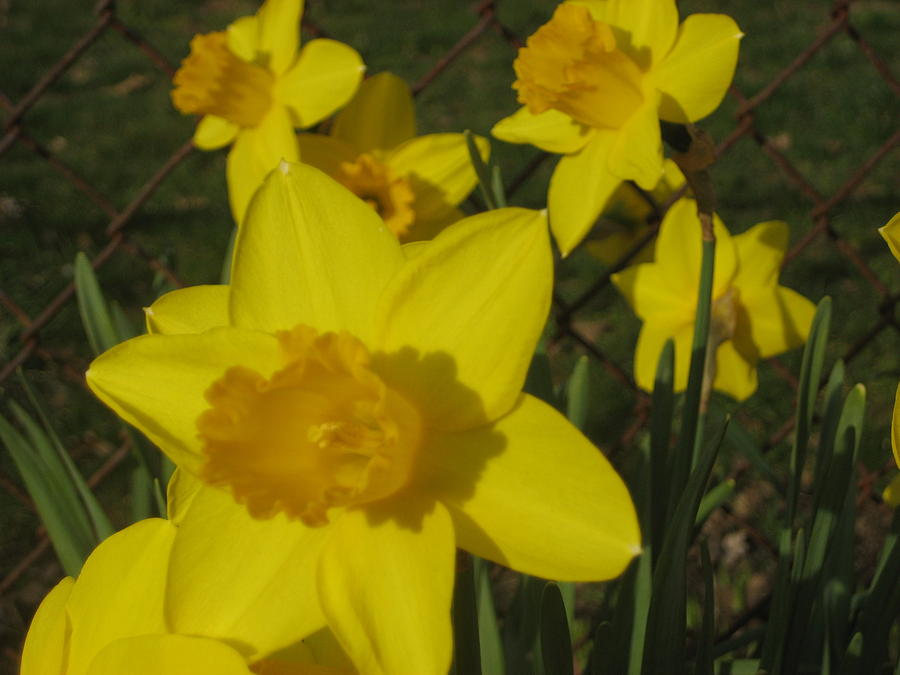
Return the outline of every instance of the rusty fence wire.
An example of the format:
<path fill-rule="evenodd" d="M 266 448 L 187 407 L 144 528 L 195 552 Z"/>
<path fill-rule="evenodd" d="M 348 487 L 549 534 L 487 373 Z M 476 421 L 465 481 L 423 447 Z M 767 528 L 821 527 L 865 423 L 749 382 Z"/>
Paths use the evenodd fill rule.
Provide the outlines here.
<path fill-rule="evenodd" d="M 900 294 L 892 291 L 873 269 L 856 245 L 834 227 L 834 213 L 855 193 L 878 164 L 900 145 L 900 126 L 860 163 L 839 188 L 828 194 L 821 193 L 769 135 L 758 117 L 772 97 L 824 47 L 838 38 L 848 39 L 871 64 L 871 77 L 882 81 L 900 101 L 900 85 L 887 55 L 877 53 L 852 20 L 852 0 L 838 0 L 830 8 L 824 5 L 815 40 L 799 48 L 793 58 L 762 89 L 748 93 L 733 86 L 729 92 L 738 105 L 731 132 L 719 141 L 718 152 L 724 156 L 738 143 L 752 143 L 771 160 L 771 167 L 782 176 L 784 188 L 803 196 L 812 226 L 790 249 L 783 265 L 790 266 L 822 240 L 851 265 L 880 300 L 878 321 L 858 327 L 854 341 L 842 356 L 848 363 L 867 350 L 883 331 L 900 332 L 895 310 Z M 11 148 L 25 148 L 45 162 L 47 172 L 56 172 L 107 218 L 102 245 L 90 261 L 96 270 L 118 257 L 125 257 L 136 269 L 162 276 L 173 287 L 183 286 L 178 272 L 159 255 L 144 248 L 133 236 L 143 207 L 172 173 L 194 152 L 190 139 L 171 149 L 171 154 L 155 168 L 148 167 L 145 182 L 123 208 L 114 207 L 116 200 L 63 160 L 29 128 L 29 115 L 60 79 L 106 34 L 118 34 L 122 49 L 135 49 L 146 57 L 146 66 L 171 78 L 176 65 L 133 27 L 122 21 L 113 0 L 103 0 L 93 9 L 93 25 L 70 46 L 61 45 L 59 59 L 17 101 L 8 95 L 0 78 L 0 169 L 8 161 Z M 0 387 L 12 386 L 11 378 L 20 367 L 38 369 L 51 366 L 73 382 L 83 383 L 82 366 L 89 355 L 53 350 L 41 339 L 48 325 L 75 299 L 74 282 L 60 278 L 57 293 L 38 311 L 25 311 L 28 298 L 17 298 L 5 288 L 7 281 L 0 277 L 0 320 L 16 324 L 7 346 L 8 358 L 0 363 Z M 610 282 L 610 274 L 626 265 L 641 247 L 636 245 L 621 261 L 598 274 L 575 299 L 564 300 L 557 294 L 551 319 L 553 327 L 550 349 L 566 347 L 589 355 L 622 386 L 634 394 L 633 417 L 619 443 L 625 447 L 646 422 L 649 413 L 648 396 L 636 388 L 628 365 L 610 357 L 578 319 Z M 482 0 L 471 5 L 472 25 L 412 86 L 415 95 L 424 91 L 447 70 L 458 66 L 461 56 L 484 40 L 502 40 L 517 48 L 525 41 L 498 18 L 499 0 Z M 22 584 L 25 572 L 43 560 L 51 549 L 45 533 L 39 527 L 32 540 L 20 548 L 28 552 L 0 567 L 0 599 Z M 0 659 L 0 672 L 17 663 L 17 647 L 26 623 L 10 620 L 5 603 L 0 603 L 0 631 L 4 653 Z M 92 487 L 101 484 L 129 456 L 128 442 L 121 442 L 88 479 Z M 551 157 L 536 151 L 532 160 L 507 179 L 510 197 Z M 34 508 L 16 476 L 0 474 L 0 488 L 27 509 Z M 792 417 L 770 430 L 763 448 L 772 447 L 788 436 L 792 428 Z M 876 475 L 863 471 L 860 500 L 872 500 Z M 793 387 L 796 383 L 790 370 L 773 358 L 774 370 Z M 750 523 L 744 522 L 751 538 L 774 552 L 774 548 Z M 320 27 L 305 19 L 304 28 L 313 35 L 325 35 Z M 655 227 L 666 205 L 657 205 Z M 731 632 L 748 619 L 739 617 Z M 29 597 L 38 600 L 45 588 Z"/>

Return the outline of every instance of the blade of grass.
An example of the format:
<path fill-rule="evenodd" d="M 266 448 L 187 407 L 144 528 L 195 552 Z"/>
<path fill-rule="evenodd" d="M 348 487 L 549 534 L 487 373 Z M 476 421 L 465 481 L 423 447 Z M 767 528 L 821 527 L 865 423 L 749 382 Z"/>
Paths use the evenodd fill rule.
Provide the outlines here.
<path fill-rule="evenodd" d="M 495 199 L 494 192 L 492 188 L 493 182 L 490 170 L 484 161 L 474 139 L 474 136 L 471 131 L 467 129 L 464 134 L 471 163 L 476 173 L 478 179 L 479 191 L 488 209 L 491 210 L 498 208 L 498 203 Z"/>
<path fill-rule="evenodd" d="M 695 675 L 713 675 L 713 644 L 716 632 L 714 581 L 714 572 L 710 557 L 708 543 L 704 540 L 700 542 L 701 562 L 701 573 L 703 578 L 704 592 L 702 624 L 695 669 Z"/>
<path fill-rule="evenodd" d="M 649 481 L 651 488 L 648 492 L 650 518 L 641 520 L 643 524 L 645 555 L 649 556 L 652 566 L 655 566 L 657 556 L 661 548 L 671 490 L 670 482 L 673 459 L 670 449 L 673 422 L 674 402 L 674 377 L 675 363 L 674 342 L 670 338 L 664 345 L 658 361 L 651 404 L 650 427 L 650 444 Z"/>
<path fill-rule="evenodd" d="M 458 558 L 458 570 L 454 591 L 452 609 L 454 636 L 454 656 L 452 672 L 458 675 L 481 675 L 480 651 L 476 604 L 474 568 L 469 554 L 459 553 Z M 459 562 L 459 556 L 464 559 Z"/>
<path fill-rule="evenodd" d="M 490 563 L 473 555 L 473 564 L 475 569 L 476 597 L 477 602 L 479 637 L 482 671 L 484 675 L 504 675 L 505 669 L 502 641 L 494 604 L 489 571 Z"/>
<path fill-rule="evenodd" d="M 94 271 L 86 255 L 82 252 L 78 252 L 75 259 L 74 268 L 74 279 L 78 306 L 84 328 L 92 350 L 96 356 L 118 343 L 117 336 L 109 312 Z"/>
<path fill-rule="evenodd" d="M 566 608 L 559 588 L 555 583 L 549 582 L 544 586 L 541 599 L 540 639 L 542 656 L 545 675 L 573 675 L 574 669 L 571 639 Z"/>

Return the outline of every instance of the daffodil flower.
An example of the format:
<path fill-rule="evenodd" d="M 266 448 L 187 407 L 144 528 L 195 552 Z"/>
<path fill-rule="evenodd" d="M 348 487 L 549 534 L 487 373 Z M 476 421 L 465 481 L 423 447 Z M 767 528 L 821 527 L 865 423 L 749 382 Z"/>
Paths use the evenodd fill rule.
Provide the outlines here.
<path fill-rule="evenodd" d="M 227 183 L 232 214 L 238 224 L 242 221 L 250 199 L 265 177 L 283 159 L 296 162 L 299 157 L 294 128 L 308 128 L 336 111 L 352 97 L 363 75 L 364 66 L 358 53 L 348 45 L 329 39 L 315 39 L 299 49 L 300 22 L 304 0 L 266 0 L 256 15 L 239 18 L 224 31 L 197 35 L 191 40 L 191 52 L 174 76 L 173 104 L 183 113 L 203 115 L 194 135 L 194 146 L 210 151 L 233 143 L 227 159 Z"/>
<path fill-rule="evenodd" d="M 551 178 L 548 198 L 551 229 L 564 256 L 584 238 L 617 186 L 624 180 L 633 180 L 645 190 L 652 190 L 663 175 L 663 158 L 659 119 L 678 123 L 693 122 L 711 113 L 720 103 L 734 74 L 741 31 L 729 16 L 718 14 L 693 14 L 680 24 L 675 0 L 571 0 L 558 6 L 551 20 L 530 37 L 514 62 L 518 100 L 525 105 L 515 114 L 500 121 L 491 131 L 497 138 L 514 143 L 530 143 L 550 152 L 563 154 Z"/>
<path fill-rule="evenodd" d="M 230 286 L 199 286 L 166 294 L 147 311 L 151 334 L 127 341 L 96 359 L 86 376 L 93 391 L 126 420 L 138 427 L 181 467 L 204 481 L 175 535 L 167 595 L 178 632 L 210 626 L 202 608 L 234 603 L 234 611 L 221 610 L 214 636 L 226 641 L 241 639 L 231 631 L 255 597 L 278 589 L 287 611 L 305 610 L 289 624 L 301 636 L 327 625 L 361 673 L 446 673 L 451 661 L 450 611 L 456 547 L 533 575 L 564 580 L 600 580 L 617 576 L 639 550 L 640 534 L 628 490 L 600 452 L 552 407 L 520 391 L 550 306 L 552 261 L 544 213 L 522 209 L 502 209 L 461 220 L 430 241 L 401 245 L 374 210 L 314 167 L 283 163 L 260 188 L 238 235 Z"/>
<path fill-rule="evenodd" d="M 584 244 L 589 253 L 609 266 L 616 264 L 640 241 L 651 232 L 650 220 L 653 210 L 650 202 L 629 183 L 622 183 L 612 195 L 602 217 Z M 661 206 L 686 184 L 686 179 L 674 161 L 666 159 L 664 163 L 664 175 L 654 189 L 647 194 L 657 206 Z M 631 260 L 630 265 L 654 260 L 655 239 L 650 239 Z"/>
<path fill-rule="evenodd" d="M 433 238 L 443 227 L 465 216 L 456 206 L 475 188 L 477 181 L 463 133 L 442 133 L 416 136 L 415 110 L 410 88 L 401 78 L 386 72 L 371 77 L 363 82 L 354 98 L 337 116 L 328 136 L 316 134 L 300 134 L 299 139 L 303 162 L 315 166 L 330 175 L 375 209 L 402 242 Z M 485 139 L 476 136 L 476 142 L 484 159 L 488 157 L 489 145 Z"/>
<path fill-rule="evenodd" d="M 887 243 L 894 256 L 900 261 L 900 211 L 885 225 L 879 231 Z M 892 449 L 896 463 L 900 468 L 900 385 L 898 385 L 892 419 L 891 432 Z M 883 491 L 883 497 L 887 503 L 895 507 L 900 506 L 900 474 L 897 474 Z"/>
<path fill-rule="evenodd" d="M 282 609 L 283 598 L 273 591 L 253 602 L 268 608 L 268 614 L 259 615 L 250 604 L 241 607 L 244 616 L 231 627 L 240 639 L 228 644 L 208 636 L 207 626 L 195 625 L 191 635 L 172 632 L 168 626 L 173 617 L 165 606 L 167 571 L 177 528 L 174 521 L 159 519 L 143 520 L 108 538 L 91 553 L 77 579 L 66 577 L 49 592 L 38 608 L 25 640 L 20 675 L 123 675 L 170 675 L 174 673 L 214 673 L 218 675 L 247 675 L 273 673 L 316 673 L 320 675 L 347 675 L 354 670 L 326 629 L 285 649 L 269 654 L 272 636 L 284 636 L 286 625 L 298 608 Z M 198 609 L 215 625 L 217 608 L 214 603 Z"/>
<path fill-rule="evenodd" d="M 778 221 L 760 223 L 733 238 L 717 216 L 714 221 L 716 247 L 710 339 L 710 348 L 715 350 L 715 375 L 712 387 L 742 401 L 757 389 L 757 361 L 799 346 L 806 341 L 815 309 L 810 301 L 796 292 L 778 284 L 780 264 L 788 244 L 788 225 Z M 683 390 L 687 383 L 700 272 L 701 251 L 700 224 L 693 200 L 683 199 L 674 204 L 663 219 L 657 239 L 655 262 L 637 265 L 613 276 L 614 281 L 644 323 L 639 335 L 634 360 L 635 376 L 638 386 L 652 390 L 659 355 L 667 339 L 673 338 L 675 346 L 675 389 Z"/>

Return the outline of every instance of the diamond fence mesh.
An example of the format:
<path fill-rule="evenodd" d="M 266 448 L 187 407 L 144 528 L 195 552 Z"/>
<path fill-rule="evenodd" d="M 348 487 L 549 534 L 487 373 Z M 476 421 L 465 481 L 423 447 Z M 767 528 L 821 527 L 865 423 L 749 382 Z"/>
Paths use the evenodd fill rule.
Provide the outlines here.
<path fill-rule="evenodd" d="M 103 284 L 111 267 L 118 285 L 133 285 L 137 304 L 148 304 L 159 290 L 198 281 L 189 260 L 178 260 L 167 240 L 177 234 L 150 205 L 178 171 L 204 172 L 206 165 L 190 143 L 190 129 L 175 143 L 125 127 L 133 142 L 154 144 L 157 160 L 129 167 L 112 191 L 66 159 L 66 147 L 41 113 L 41 101 L 67 95 L 74 110 L 78 105 L 78 68 L 91 58 L 93 70 L 104 68 L 93 53 L 103 43 L 103 54 L 128 50 L 133 72 L 116 85 L 126 93 L 156 82 L 155 106 L 170 108 L 164 92 L 191 34 L 219 28 L 202 20 L 203 11 L 195 10 L 197 25 L 176 34 L 181 51 L 168 55 L 154 46 L 155 36 L 146 16 L 130 23 L 130 5 L 104 0 L 95 6 L 84 31 L 66 45 L 54 40 L 41 53 L 55 60 L 39 69 L 17 58 L 3 67 L 41 76 L 11 90 L 0 75 L 0 176 L 0 232 L 0 392 L 17 397 L 16 371 L 23 368 L 49 396 L 52 409 L 74 426 L 82 424 L 80 436 L 67 436 L 73 456 L 114 513 L 125 492 L 112 479 L 128 465 L 129 446 L 113 429 L 83 431 L 101 414 L 99 406 L 72 401 L 91 398 L 83 387 L 83 372 L 91 357 L 77 321 L 71 267 L 55 261 L 30 283 L 29 276 L 43 260 L 7 243 L 24 237 L 16 222 L 22 208 L 12 167 L 30 167 L 18 184 L 55 184 L 46 199 L 65 199 L 69 209 L 88 225 L 67 252 L 54 233 L 68 232 L 65 219 L 28 223 L 31 247 L 55 249 L 59 255 L 85 249 Z M 874 230 L 888 219 L 868 221 L 851 216 L 860 196 L 871 197 L 870 176 L 882 166 L 895 173 L 900 139 L 900 84 L 890 65 L 894 55 L 874 46 L 854 19 L 857 2 L 838 0 L 830 8 L 821 3 L 808 13 L 810 41 L 775 57 L 777 68 L 764 80 L 740 74 L 753 68 L 742 59 L 729 101 L 714 119 L 720 160 L 747 164 L 746 181 L 765 181 L 769 190 L 791 194 L 794 242 L 784 261 L 784 271 L 815 280 L 807 285 L 815 302 L 818 288 L 868 298 L 868 310 L 837 326 L 837 356 L 849 363 L 881 364 L 876 430 L 884 432 L 899 362 L 893 356 L 898 331 L 896 277 L 890 257 Z M 636 322 L 623 335 L 602 318 L 611 301 L 610 275 L 628 264 L 639 246 L 610 268 L 575 260 L 576 274 L 562 262 L 547 341 L 550 357 L 584 353 L 601 366 L 595 374 L 603 391 L 618 392 L 615 410 L 621 419 L 606 444 L 614 453 L 632 444 L 647 420 L 650 399 L 633 384 L 630 360 Z M 3 511 L 0 562 L 0 670 L 15 670 L 20 643 L 34 607 L 60 573 L 32 505 L 9 461 L 0 461 L 0 494 Z M 767 108 L 800 78 L 792 100 L 810 101 L 813 110 L 856 105 L 859 93 L 877 87 L 889 122 L 876 147 L 857 148 L 837 126 L 825 139 L 816 131 L 813 142 L 839 145 L 841 177 L 827 191 L 817 186 L 816 164 L 794 158 L 781 130 L 771 124 Z M 420 30 L 422 43 L 413 43 L 419 71 L 410 84 L 420 100 L 439 82 L 455 71 L 469 82 L 483 76 L 469 57 L 480 50 L 497 48 L 509 65 L 527 34 L 506 22 L 501 0 L 485 0 L 453 8 L 454 25 L 468 25 L 440 54 L 425 44 L 437 24 L 410 24 L 410 11 L 433 15 L 441 10 L 418 2 L 403 15 L 407 34 Z M 764 451 L 774 448 L 791 433 L 795 359 L 771 359 L 760 385 L 775 392 L 754 408 L 737 411 Z M 822 79 L 821 63 L 809 77 L 810 64 L 837 42 L 871 66 L 852 88 L 835 94 Z M 767 556 L 776 554 L 740 493 L 718 526 Z M 309 1 L 303 28 L 308 37 L 328 35 L 357 46 L 366 58 L 367 26 L 344 21 L 342 33 L 328 29 L 332 6 Z M 510 200 L 546 176 L 552 158 L 531 148 L 515 166 L 505 166 Z M 883 439 L 872 439 L 882 454 L 861 476 L 859 502 L 876 512 L 875 523 L 887 518 L 875 495 L 889 456 Z M 736 631 L 764 609 L 766 593 L 732 614 L 725 636 Z M 437 124 L 458 131 L 457 111 L 480 104 L 461 95 L 437 115 Z M 760 500 L 752 484 L 740 483 L 748 464 L 735 461 L 728 469 L 749 501 Z M 44 12 L 51 8 L 28 9 L 0 2 L 0 26 L 15 20 L 15 12 Z M 506 88 L 514 77 L 510 65 L 491 75 Z M 654 204 L 650 239 L 668 204 Z M 900 6 L 883 10 L 893 23 L 900 22 Z M 128 164 L 126 148 L 105 161 Z M 736 181 L 720 196 L 735 203 Z M 554 3 L 544 2 L 535 11 L 548 18 Z M 785 214 L 767 212 L 762 204 L 755 208 L 767 218 L 786 218 Z M 74 422 L 66 409 L 89 405 Z M 513 111 L 512 92 L 502 104 L 505 113 Z M 238 10 L 227 3 L 218 10 L 238 16 Z M 341 11 L 365 14 L 365 5 Z M 224 239 L 208 255 L 224 252 Z M 801 145 L 805 129 L 793 132 Z M 67 9 L 85 16 L 90 9 Z M 114 143 L 118 129 L 107 129 Z M 64 382 L 62 391 L 47 383 Z"/>

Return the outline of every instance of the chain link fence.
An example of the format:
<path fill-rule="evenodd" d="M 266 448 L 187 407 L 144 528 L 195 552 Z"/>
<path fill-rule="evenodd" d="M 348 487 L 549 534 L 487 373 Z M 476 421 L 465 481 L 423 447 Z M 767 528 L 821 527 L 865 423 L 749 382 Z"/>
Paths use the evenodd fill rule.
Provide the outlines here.
<path fill-rule="evenodd" d="M 796 240 L 783 262 L 786 270 L 806 258 L 838 257 L 849 266 L 849 274 L 878 300 L 876 319 L 850 327 L 840 355 L 848 363 L 877 348 L 886 332 L 895 344 L 900 325 L 894 313 L 900 296 L 878 273 L 858 235 L 863 229 L 869 241 L 876 239 L 875 228 L 887 221 L 854 223 L 855 235 L 836 225 L 869 176 L 900 144 L 900 84 L 890 65 L 891 54 L 879 54 L 854 21 L 852 0 L 839 0 L 827 8 L 823 3 L 813 41 L 798 48 L 769 81 L 755 91 L 729 90 L 735 112 L 726 135 L 722 135 L 717 149 L 724 159 L 736 146 L 749 144 L 766 158 L 782 190 L 793 192 L 805 206 L 808 229 Z M 58 45 L 59 59 L 23 94 L 14 98 L 0 81 L 0 175 L 25 152 L 31 153 L 82 196 L 71 196 L 72 209 L 92 207 L 105 219 L 101 235 L 92 240 L 97 250 L 90 262 L 97 271 L 115 261 L 136 276 L 154 276 L 173 288 L 184 285 L 178 269 L 162 254 L 143 245 L 136 235 L 153 223 L 141 218 L 143 208 L 179 167 L 195 155 L 190 139 L 171 146 L 171 154 L 156 167 L 147 166 L 144 182 L 131 188 L 132 198 L 119 208 L 120 195 L 108 195 L 88 176 L 62 159 L 40 127 L 31 123 L 36 107 L 101 39 L 118 36 L 118 49 L 138 52 L 147 70 L 171 78 L 176 67 L 172 59 L 153 46 L 153 35 L 145 35 L 123 20 L 114 0 L 103 0 L 93 9 L 92 25 L 72 45 Z M 799 167 L 766 123 L 766 106 L 828 45 L 838 40 L 848 41 L 871 65 L 869 80 L 892 91 L 894 130 L 864 156 L 854 157 L 855 166 L 836 189 L 822 193 L 804 167 Z M 16 370 L 50 371 L 70 383 L 83 385 L 83 370 L 90 357 L 81 335 L 69 346 L 44 339 L 50 325 L 75 304 L 74 282 L 60 274 L 51 299 L 39 305 L 11 289 L 12 261 L 3 261 L 0 279 L 0 337 L 7 342 L 0 361 L 0 386 L 8 394 L 16 389 Z M 597 310 L 596 299 L 610 288 L 610 275 L 627 264 L 640 247 L 636 245 L 629 255 L 606 270 L 597 265 L 577 292 L 566 298 L 557 292 L 551 317 L 550 354 L 563 350 L 587 353 L 618 387 L 630 393 L 631 414 L 614 446 L 627 448 L 647 421 L 650 397 L 635 387 L 629 362 L 607 352 L 602 336 L 586 327 L 582 317 Z M 17 669 L 19 647 L 33 607 L 58 576 L 46 535 L 33 515 L 29 537 L 2 538 L 3 553 L 0 557 L 0 671 Z M 501 19 L 500 0 L 482 0 L 468 7 L 472 26 L 411 85 L 418 96 L 455 68 L 465 68 L 464 54 L 489 41 L 502 41 L 517 49 L 525 40 Z M 99 487 L 125 465 L 130 447 L 120 439 L 114 444 L 88 439 L 102 449 L 80 448 L 75 460 L 93 455 L 89 484 Z M 537 151 L 506 178 L 510 198 L 552 160 L 547 154 Z M 34 510 L 16 475 L 0 470 L 0 490 L 6 493 L 5 509 Z M 739 508 L 725 510 L 737 528 L 761 549 L 775 555 L 775 548 Z M 875 495 L 886 461 L 879 470 L 861 472 L 859 501 L 884 512 Z M 793 417 L 789 416 L 759 433 L 762 450 L 775 447 L 791 433 Z M 765 595 L 738 613 L 724 634 L 734 633 L 764 607 Z M 770 369 L 790 387 L 795 387 L 794 369 L 773 358 Z M 304 30 L 313 37 L 328 34 L 319 24 L 305 17 Z M 658 204 L 650 225 L 656 227 L 667 205 Z M 841 105 L 852 105 L 854 91 L 849 91 Z M 52 231 L 58 223 L 44 221 L 39 227 Z M 71 313 L 68 330 L 79 330 Z M 497 76 L 513 80 L 511 68 Z M 0 199 L 11 188 L 0 184 Z M 739 413 L 748 423 L 752 427 L 749 413 Z M 351 36 L 334 35 L 352 44 Z M 36 574 L 42 565 L 51 571 Z M 11 235 L 0 230 L 0 239 Z"/>

